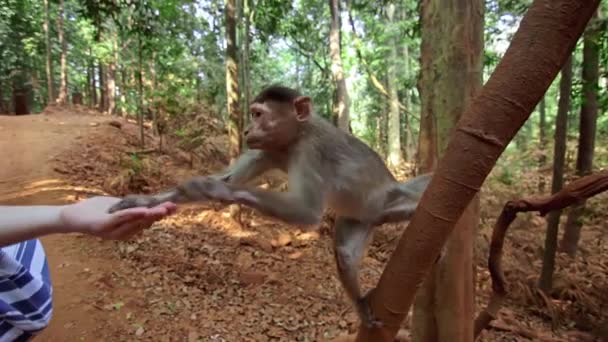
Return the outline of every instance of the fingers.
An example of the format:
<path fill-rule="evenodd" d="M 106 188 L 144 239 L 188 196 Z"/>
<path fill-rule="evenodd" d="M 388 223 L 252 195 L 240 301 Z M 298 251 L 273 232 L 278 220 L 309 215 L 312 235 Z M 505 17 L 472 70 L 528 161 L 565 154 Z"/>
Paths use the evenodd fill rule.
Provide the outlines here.
<path fill-rule="evenodd" d="M 152 208 L 132 208 L 119 211 L 113 214 L 114 217 L 101 229 L 104 230 L 110 230 L 108 233 L 108 238 L 117 239 L 127 239 L 139 232 L 150 227 L 155 222 L 160 220 L 169 215 L 175 213 L 177 207 L 174 203 L 166 202 Z"/>

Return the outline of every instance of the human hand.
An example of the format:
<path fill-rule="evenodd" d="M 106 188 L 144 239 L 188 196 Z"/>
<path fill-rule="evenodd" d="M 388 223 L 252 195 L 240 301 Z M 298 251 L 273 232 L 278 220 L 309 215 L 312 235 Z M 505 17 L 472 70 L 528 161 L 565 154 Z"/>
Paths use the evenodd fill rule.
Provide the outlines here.
<path fill-rule="evenodd" d="M 62 226 L 62 230 L 69 232 L 76 232 L 83 233 L 107 239 L 113 239 L 122 240 L 127 239 L 144 229 L 148 228 L 155 222 L 162 219 L 167 216 L 173 214 L 176 210 L 176 205 L 170 202 L 165 202 L 151 208 L 140 207 L 121 210 L 109 214 L 108 209 L 122 200 L 119 198 L 103 196 L 98 196 L 65 206 L 60 212 L 58 224 Z"/>

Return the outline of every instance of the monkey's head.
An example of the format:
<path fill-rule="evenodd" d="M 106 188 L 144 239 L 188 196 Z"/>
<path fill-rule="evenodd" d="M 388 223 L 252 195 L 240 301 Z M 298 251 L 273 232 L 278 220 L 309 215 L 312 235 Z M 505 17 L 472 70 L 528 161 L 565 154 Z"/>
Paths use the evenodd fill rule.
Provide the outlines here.
<path fill-rule="evenodd" d="M 311 100 L 308 96 L 303 96 L 297 91 L 293 89 L 277 85 L 273 85 L 262 90 L 259 95 L 255 98 L 250 106 L 251 123 L 245 130 L 245 140 L 250 149 L 275 150 L 287 147 L 294 142 L 302 125 L 308 121 L 312 114 L 312 105 Z"/>

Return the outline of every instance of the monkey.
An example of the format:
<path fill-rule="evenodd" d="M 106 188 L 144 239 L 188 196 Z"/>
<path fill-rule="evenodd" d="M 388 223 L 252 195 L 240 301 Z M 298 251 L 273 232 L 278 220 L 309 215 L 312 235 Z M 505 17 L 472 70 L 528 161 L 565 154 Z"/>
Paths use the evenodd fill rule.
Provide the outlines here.
<path fill-rule="evenodd" d="M 379 155 L 367 145 L 353 135 L 338 128 L 314 112 L 311 98 L 294 89 L 280 85 L 272 85 L 263 89 L 254 99 L 250 105 L 251 122 L 243 132 L 248 149 L 230 165 L 219 173 L 192 178 L 167 191 L 153 195 L 129 195 L 111 208 L 111 212 L 121 209 L 142 206 L 150 207 L 162 202 L 169 201 L 179 204 L 213 200 L 228 204 L 242 204 L 287 223 L 309 227 L 319 225 L 325 208 L 330 207 L 336 213 L 336 221 L 334 226 L 333 247 L 338 277 L 349 299 L 355 306 L 359 319 L 370 328 L 382 326 L 381 322 L 374 317 L 369 304 L 370 291 L 362 295 L 359 282 L 359 265 L 372 235 L 373 228 L 384 223 L 404 221 L 411 218 L 420 198 L 430 181 L 432 173 L 423 174 L 403 183 L 396 180 Z M 247 185 L 247 182 L 275 167 L 287 173 L 288 191 L 271 191 Z"/>

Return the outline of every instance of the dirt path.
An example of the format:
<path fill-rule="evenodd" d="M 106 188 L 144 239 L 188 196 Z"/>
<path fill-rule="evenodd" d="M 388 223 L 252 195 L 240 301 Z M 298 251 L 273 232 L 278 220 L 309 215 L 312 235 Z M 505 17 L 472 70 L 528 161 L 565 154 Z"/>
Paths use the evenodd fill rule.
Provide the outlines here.
<path fill-rule="evenodd" d="M 0 170 L 0 204 L 21 204 L 26 205 L 67 203 L 76 192 L 52 169 L 51 162 L 58 154 L 76 144 L 81 136 L 94 127 L 90 123 L 103 121 L 102 117 L 64 115 L 55 115 L 7 116 L 0 116 L 0 152 L 3 166 Z M 46 237 L 42 239 L 49 259 L 55 297 L 53 318 L 49 328 L 43 332 L 37 340 L 46 341 L 97 341 L 106 340 L 103 332 L 108 330 L 109 319 L 115 318 L 96 305 L 96 299 L 100 296 L 99 276 L 104 275 L 116 267 L 117 260 L 103 260 L 97 257 L 91 257 L 86 242 L 101 244 L 92 238 L 72 235 Z M 120 319 L 115 321 L 111 326 L 121 325 Z"/>

